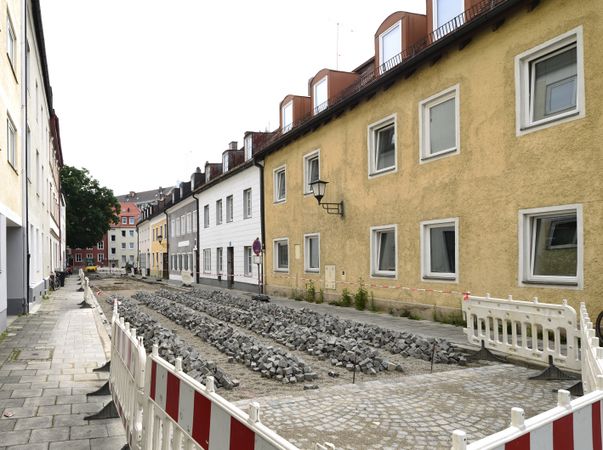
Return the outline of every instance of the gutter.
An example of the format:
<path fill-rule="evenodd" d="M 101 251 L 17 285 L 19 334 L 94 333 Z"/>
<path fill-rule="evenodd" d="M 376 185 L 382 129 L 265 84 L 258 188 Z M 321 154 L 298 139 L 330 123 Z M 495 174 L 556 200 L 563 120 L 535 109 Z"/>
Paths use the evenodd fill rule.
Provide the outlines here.
<path fill-rule="evenodd" d="M 31 258 L 29 244 L 29 196 L 28 177 L 29 155 L 27 151 L 29 138 L 27 132 L 23 133 L 22 148 L 25 155 L 24 180 L 24 207 L 25 229 L 24 238 L 25 258 L 23 266 L 25 273 L 24 282 L 25 284 L 24 297 L 22 309 L 23 313 L 29 314 L 30 295 L 30 272 Z M 22 65 L 25 76 L 24 79 L 28 79 L 29 66 L 27 56 L 27 50 L 26 46 L 27 38 L 27 0 L 22 0 L 22 7 L 21 22 L 23 25 L 23 34 L 21 40 L 21 61 L 26 62 Z M 22 121 L 21 130 L 27 130 L 28 116 L 27 83 L 22 83 L 21 90 Z"/>
<path fill-rule="evenodd" d="M 166 234 L 165 238 L 166 244 L 166 253 L 168 257 L 167 259 L 168 265 L 167 270 L 168 268 L 168 281 L 169 279 L 169 263 L 170 259 L 169 254 L 169 218 L 167 210 L 164 210 L 163 212 L 166 218 L 166 228 L 165 226 Z M 162 269 L 166 270 L 163 267 L 163 260 L 162 262 Z M 162 273 L 162 277 L 163 279 L 163 275 Z"/>
<path fill-rule="evenodd" d="M 260 284 L 259 286 L 260 294 L 264 294 L 264 269 L 265 265 L 264 264 L 263 257 L 265 253 L 265 215 L 264 192 L 264 165 L 254 158 L 253 159 L 253 165 L 259 169 L 260 173 L 260 228 L 262 247 L 262 257 L 260 274 Z"/>

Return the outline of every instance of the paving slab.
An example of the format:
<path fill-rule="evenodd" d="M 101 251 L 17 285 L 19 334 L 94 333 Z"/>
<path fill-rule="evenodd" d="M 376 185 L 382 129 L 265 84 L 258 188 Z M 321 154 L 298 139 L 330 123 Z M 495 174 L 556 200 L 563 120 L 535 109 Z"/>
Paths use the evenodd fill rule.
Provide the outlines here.
<path fill-rule="evenodd" d="M 79 304 L 83 298 L 82 292 L 77 292 L 77 278 L 73 276 L 67 279 L 65 287 L 51 293 L 48 299 L 42 300 L 41 305 L 34 313 L 16 318 L 7 329 L 7 336 L 0 344 L 0 448 L 40 449 L 119 449 L 126 444 L 123 427 L 119 419 L 108 419 L 100 421 L 87 421 L 83 418 L 97 411 L 110 401 L 110 396 L 93 397 L 87 398 L 85 394 L 96 390 L 104 383 L 108 375 L 94 373 L 92 369 L 103 365 L 108 357 L 107 348 L 102 342 L 107 340 L 106 331 L 97 327 L 97 321 L 93 309 L 81 309 Z"/>

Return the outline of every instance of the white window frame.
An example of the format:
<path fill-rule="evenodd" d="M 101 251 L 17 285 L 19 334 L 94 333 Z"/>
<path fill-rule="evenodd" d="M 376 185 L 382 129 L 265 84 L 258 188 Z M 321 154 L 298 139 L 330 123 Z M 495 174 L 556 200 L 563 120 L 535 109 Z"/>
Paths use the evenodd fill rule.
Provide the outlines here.
<path fill-rule="evenodd" d="M 446 24 L 438 24 L 438 0 L 432 0 L 432 23 L 433 31 L 437 30 L 437 29 Z M 463 5 L 461 14 L 465 13 L 464 0 L 456 0 Z M 437 39 L 442 37 L 447 33 L 443 32 L 438 34 Z M 461 26 L 464 22 L 464 16 L 462 16 L 461 22 L 456 25 Z M 458 17 L 460 15 L 454 17 Z M 451 0 L 444 0 L 449 1 Z M 451 19 L 452 20 L 455 18 Z M 447 31 L 450 32 L 452 31 Z"/>
<path fill-rule="evenodd" d="M 404 51 L 402 39 L 403 39 L 402 34 L 402 22 L 403 21 L 399 20 L 389 27 L 389 28 L 379 35 L 379 64 L 380 72 L 382 73 L 388 70 L 388 69 L 383 68 L 383 64 L 390 60 L 384 61 L 383 58 L 383 40 L 384 36 L 391 32 L 397 27 L 399 27 L 400 33 L 400 40 L 401 38 L 400 48 L 402 53 Z M 397 55 L 394 55 L 391 59 Z"/>
<path fill-rule="evenodd" d="M 205 204 L 207 205 L 204 205 L 204 228 L 209 228 L 210 224 L 210 219 L 209 214 L 210 216 L 210 211 L 209 204 Z"/>
<path fill-rule="evenodd" d="M 11 65 L 13 71 L 16 71 L 16 65 L 17 47 L 18 49 L 17 43 L 17 39 L 12 22 L 10 16 L 7 11 L 7 55 Z"/>
<path fill-rule="evenodd" d="M 244 264 L 244 276 L 249 277 L 253 276 L 253 262 L 252 247 L 250 246 L 244 246 L 243 258 Z"/>
<path fill-rule="evenodd" d="M 320 179 L 321 168 L 320 159 L 320 149 L 317 149 L 303 156 L 303 170 L 304 180 L 303 191 L 304 195 L 311 195 L 313 194 L 312 190 L 310 186 L 310 181 L 309 177 L 310 177 L 309 165 L 310 161 L 316 158 L 318 161 L 318 179 Z"/>
<path fill-rule="evenodd" d="M 223 223 L 223 210 L 222 199 L 220 199 L 216 201 L 216 225 L 219 225 Z"/>
<path fill-rule="evenodd" d="M 375 226 L 371 227 L 369 232 L 370 246 L 370 278 L 382 278 L 397 279 L 398 259 L 398 243 L 397 224 L 391 224 L 389 225 Z M 380 232 L 394 231 L 395 255 L 395 271 L 378 270 L 378 256 L 379 246 L 377 240 Z"/>
<path fill-rule="evenodd" d="M 233 222 L 234 218 L 234 195 L 230 195 L 226 197 L 226 222 L 228 223 Z"/>
<path fill-rule="evenodd" d="M 289 238 L 278 238 L 273 240 L 273 270 L 276 272 L 289 272 L 290 263 Z M 282 244 L 280 243 L 285 243 L 287 247 L 288 251 L 287 266 L 286 268 L 280 268 L 278 265 L 278 244 Z"/>
<path fill-rule="evenodd" d="M 248 188 L 243 191 L 243 217 L 244 219 L 248 219 L 252 217 L 252 188 Z"/>
<path fill-rule="evenodd" d="M 421 164 L 439 159 L 445 157 L 459 154 L 461 146 L 460 139 L 460 85 L 456 84 L 427 98 L 419 103 L 419 145 L 420 149 L 419 160 Z M 429 116 L 431 108 L 451 99 L 455 98 L 455 146 L 448 149 L 445 149 L 433 154 L 429 153 L 430 143 L 430 138 L 429 127 L 430 121 Z"/>
<path fill-rule="evenodd" d="M 228 153 L 225 153 L 222 157 L 223 173 L 226 173 L 229 169 L 229 157 Z"/>
<path fill-rule="evenodd" d="M 9 115 L 7 118 L 7 160 L 12 167 L 16 170 L 17 168 L 17 153 L 16 149 L 17 145 L 17 130 L 12 120 Z"/>
<path fill-rule="evenodd" d="M 126 224 L 127 226 L 127 218 L 126 216 L 122 216 L 122 224 Z"/>
<path fill-rule="evenodd" d="M 223 274 L 223 247 L 217 247 L 216 250 L 216 272 L 219 276 Z"/>
<path fill-rule="evenodd" d="M 252 158 L 253 154 L 253 139 L 252 135 L 249 135 L 244 138 L 245 159 L 246 160 L 248 160 Z"/>
<path fill-rule="evenodd" d="M 97 244 L 97 249 L 102 250 L 104 249 L 104 243 L 103 241 L 99 241 Z"/>
<path fill-rule="evenodd" d="M 82 262 L 82 255 L 80 253 L 76 253 L 75 258 L 75 262 Z"/>
<path fill-rule="evenodd" d="M 100 253 L 98 253 L 97 256 L 97 262 L 104 262 L 104 254 Z"/>
<path fill-rule="evenodd" d="M 283 106 L 281 111 L 282 123 L 283 124 L 282 128 L 282 132 L 285 133 L 291 130 L 292 129 L 293 121 L 293 100 L 291 100 Z M 285 112 L 290 108 L 291 122 L 287 124 L 285 121 L 286 116 Z"/>
<path fill-rule="evenodd" d="M 134 242 L 130 242 L 129 245 L 129 249 L 134 249 Z"/>
<path fill-rule="evenodd" d="M 328 80 L 328 76 L 325 76 L 313 85 L 313 114 L 315 115 L 323 111 L 328 108 L 329 104 Z M 324 83 L 325 83 L 326 87 L 326 100 L 319 104 L 316 103 L 318 87 Z"/>
<path fill-rule="evenodd" d="M 197 232 L 197 226 L 198 226 L 197 222 L 198 218 L 198 214 L 197 210 L 194 210 L 192 214 L 192 232 L 195 233 Z"/>
<path fill-rule="evenodd" d="M 134 225 L 135 223 L 135 217 L 131 216 L 129 218 L 129 223 L 130 225 Z"/>
<path fill-rule="evenodd" d="M 189 234 L 192 232 L 192 212 L 190 212 L 186 214 L 186 233 Z"/>
<path fill-rule="evenodd" d="M 211 248 L 207 248 L 203 249 L 203 273 L 207 274 L 211 273 Z"/>
<path fill-rule="evenodd" d="M 420 235 L 421 277 L 422 281 L 431 282 L 435 282 L 458 283 L 459 279 L 459 218 L 448 218 L 424 221 L 420 222 Z M 431 272 L 431 257 L 430 255 L 431 243 L 429 230 L 433 228 L 452 226 L 454 226 L 455 234 L 455 272 L 451 273 Z"/>
<path fill-rule="evenodd" d="M 397 162 L 398 143 L 397 134 L 397 114 L 395 113 L 381 119 L 378 121 L 368 125 L 367 139 L 368 159 L 368 175 L 370 179 L 388 173 L 394 173 L 398 171 Z M 377 132 L 384 128 L 389 126 L 390 124 L 394 125 L 395 146 L 394 157 L 394 165 L 377 170 L 377 156 L 376 152 L 377 136 Z"/>
<path fill-rule="evenodd" d="M 584 253 L 583 226 L 583 212 L 581 203 L 564 205 L 525 209 L 519 210 L 518 221 L 519 267 L 519 286 L 524 287 L 528 286 L 553 288 L 572 289 L 583 289 L 583 257 Z M 577 234 L 576 239 L 577 257 L 575 277 L 567 276 L 532 275 L 533 235 L 533 218 L 562 214 L 565 213 L 574 213 L 576 217 Z"/>
<path fill-rule="evenodd" d="M 320 261 L 320 233 L 310 233 L 308 234 L 304 234 L 304 271 L 308 273 L 320 273 L 320 266 L 321 268 Z M 310 268 L 309 240 L 315 238 L 318 240 L 318 268 Z"/>
<path fill-rule="evenodd" d="M 583 27 L 580 26 L 545 42 L 520 54 L 515 57 L 515 83 L 516 105 L 516 135 L 519 136 L 562 123 L 585 117 L 585 101 Z M 532 89 L 532 81 L 530 75 L 530 67 L 532 63 L 573 43 L 576 45 L 577 86 L 576 91 L 576 108 L 553 116 L 536 121 L 532 121 L 532 103 L 530 97 Z"/>
<path fill-rule="evenodd" d="M 287 192 L 287 176 L 286 165 L 282 165 L 282 166 L 275 168 L 273 172 L 273 183 L 274 199 L 274 203 L 282 203 L 286 202 Z M 278 189 L 278 177 L 281 172 L 283 175 L 285 180 L 284 184 L 285 188 L 284 196 L 281 198 L 277 195 L 279 194 Z"/>

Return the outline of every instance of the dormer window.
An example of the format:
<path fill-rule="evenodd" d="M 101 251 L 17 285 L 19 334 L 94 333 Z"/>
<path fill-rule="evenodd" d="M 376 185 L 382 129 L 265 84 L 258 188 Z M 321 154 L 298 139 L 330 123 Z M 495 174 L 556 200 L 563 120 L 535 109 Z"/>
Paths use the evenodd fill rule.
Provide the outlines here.
<path fill-rule="evenodd" d="M 206 166 L 205 175 L 205 181 L 206 183 L 210 181 L 210 179 L 211 171 L 209 166 Z"/>
<path fill-rule="evenodd" d="M 245 156 L 245 160 L 248 160 L 252 158 L 252 153 L 253 149 L 252 144 L 252 135 L 248 135 L 247 137 L 246 135 L 244 142 Z"/>
<path fill-rule="evenodd" d="M 433 0 L 433 26 L 434 30 L 438 29 L 464 12 L 464 0 Z M 438 38 L 447 33 L 463 23 L 462 18 L 456 23 L 452 24 L 440 33 L 439 34 Z"/>
<path fill-rule="evenodd" d="M 401 25 L 401 21 L 398 21 L 387 30 L 379 36 L 380 73 L 383 73 L 399 63 L 401 59 L 400 55 L 402 50 Z"/>
<path fill-rule="evenodd" d="M 291 130 L 293 122 L 293 102 L 291 101 L 282 107 L 282 131 L 285 132 Z"/>
<path fill-rule="evenodd" d="M 314 85 L 313 92 L 313 97 L 314 103 L 313 107 L 314 114 L 317 114 L 324 110 L 328 107 L 328 78 L 324 76 L 319 82 Z"/>
<path fill-rule="evenodd" d="M 222 160 L 223 166 L 223 172 L 227 172 L 229 168 L 228 161 L 228 154 L 224 154 L 223 157 L 223 162 Z"/>

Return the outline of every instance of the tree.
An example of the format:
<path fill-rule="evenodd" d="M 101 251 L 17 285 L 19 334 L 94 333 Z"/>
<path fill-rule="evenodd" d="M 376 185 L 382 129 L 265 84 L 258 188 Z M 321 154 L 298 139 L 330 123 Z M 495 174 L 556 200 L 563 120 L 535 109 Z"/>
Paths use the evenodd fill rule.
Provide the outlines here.
<path fill-rule="evenodd" d="M 117 224 L 119 219 L 120 206 L 111 189 L 100 186 L 98 181 L 91 177 L 86 168 L 79 169 L 69 166 L 64 166 L 60 173 L 61 183 L 66 202 L 66 223 L 67 245 L 72 248 L 81 248 L 92 247 L 99 242 L 110 227 L 111 223 Z"/>

